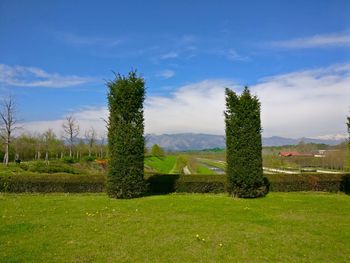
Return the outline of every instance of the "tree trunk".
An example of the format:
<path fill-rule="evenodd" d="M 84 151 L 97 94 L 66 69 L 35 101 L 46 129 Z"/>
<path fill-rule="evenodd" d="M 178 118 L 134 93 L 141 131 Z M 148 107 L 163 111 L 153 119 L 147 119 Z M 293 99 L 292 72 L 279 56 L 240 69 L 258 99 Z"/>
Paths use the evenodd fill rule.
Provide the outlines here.
<path fill-rule="evenodd" d="M 7 139 L 6 145 L 6 149 L 4 161 L 4 162 L 7 167 L 9 160 L 9 139 Z"/>

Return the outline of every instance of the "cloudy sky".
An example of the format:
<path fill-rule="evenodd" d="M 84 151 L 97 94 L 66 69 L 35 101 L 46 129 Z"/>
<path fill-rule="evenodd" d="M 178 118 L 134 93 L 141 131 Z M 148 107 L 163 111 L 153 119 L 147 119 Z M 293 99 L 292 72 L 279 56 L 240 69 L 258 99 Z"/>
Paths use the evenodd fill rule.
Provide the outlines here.
<path fill-rule="evenodd" d="M 0 98 L 15 96 L 19 118 L 24 121 L 24 130 L 41 132 L 51 127 L 60 135 L 63 117 L 73 114 L 79 122 L 82 132 L 92 126 L 102 135 L 105 131 L 103 119 L 108 114 L 106 104 L 106 81 L 112 79 L 115 71 L 125 74 L 131 69 L 136 69 L 146 79 L 147 95 L 145 106 L 146 133 L 173 133 L 186 132 L 224 134 L 224 88 L 228 86 L 239 93 L 246 84 L 261 99 L 263 136 L 308 137 L 326 137 L 346 134 L 345 118 L 350 112 L 350 1 L 295 1 L 184 1 L 73 1 L 30 1 L 0 0 Z"/>

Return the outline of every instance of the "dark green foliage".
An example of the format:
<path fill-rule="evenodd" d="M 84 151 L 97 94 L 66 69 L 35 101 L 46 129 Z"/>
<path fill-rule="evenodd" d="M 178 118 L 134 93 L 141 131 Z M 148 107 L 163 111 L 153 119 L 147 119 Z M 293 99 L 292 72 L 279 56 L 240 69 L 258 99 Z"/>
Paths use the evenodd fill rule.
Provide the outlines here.
<path fill-rule="evenodd" d="M 225 176 L 221 175 L 188 175 L 166 174 L 167 175 L 160 174 L 150 175 L 147 179 L 148 187 L 149 192 L 155 194 L 165 194 L 175 192 L 201 193 L 220 193 L 225 192 L 226 186 L 226 180 Z"/>
<path fill-rule="evenodd" d="M 0 192 L 68 192 L 72 193 L 79 192 L 100 192 L 105 191 L 105 184 L 106 178 L 102 175 L 77 175 L 61 173 L 57 174 L 34 174 L 29 172 L 12 175 L 0 175 Z M 321 174 L 311 173 L 302 175 L 288 174 L 279 174 L 269 175 L 264 178 L 266 184 L 269 184 L 271 192 L 313 191 L 334 192 L 341 191 L 350 194 L 350 174 Z M 165 194 L 174 192 L 203 193 L 222 193 L 226 192 L 227 182 L 225 175 L 168 175 L 156 174 L 154 175 L 149 175 L 147 179 L 148 189 L 150 194 Z"/>
<path fill-rule="evenodd" d="M 176 187 L 175 186 L 177 181 L 179 177 L 179 175 L 173 174 L 156 174 L 151 176 L 146 180 L 148 185 L 148 191 L 151 193 L 163 194 L 172 193 L 176 191 Z"/>
<path fill-rule="evenodd" d="M 146 186 L 143 178 L 144 174 L 144 128 L 143 105 L 145 93 L 145 83 L 143 78 L 137 76 L 136 72 L 132 71 L 126 76 L 122 76 L 117 74 L 115 80 L 108 82 L 107 85 L 109 89 L 108 98 L 109 111 L 108 132 L 108 144 L 110 157 L 107 181 L 107 192 L 109 196 L 119 198 L 132 198 L 142 195 L 146 190 Z"/>
<path fill-rule="evenodd" d="M 96 157 L 90 156 L 85 156 L 84 155 L 83 160 L 87 162 L 92 162 L 96 160 Z"/>
<path fill-rule="evenodd" d="M 101 192 L 105 190 L 105 176 L 99 175 L 76 175 L 60 173 L 54 174 L 32 174 L 22 174 L 7 176 L 0 176 L 0 192 L 13 192 L 17 193 L 24 192 L 41 192 L 45 193 L 60 192 L 74 193 L 87 192 Z"/>
<path fill-rule="evenodd" d="M 240 97 L 230 89 L 226 89 L 226 109 L 225 113 L 226 131 L 227 166 L 228 184 L 228 188 L 229 194 L 236 197 L 249 198 L 253 198 L 266 195 L 268 191 L 268 187 L 264 184 L 262 164 L 262 147 L 261 134 L 260 111 L 260 103 L 257 97 L 251 95 L 248 88 L 246 87 Z"/>
<path fill-rule="evenodd" d="M 340 190 L 344 192 L 349 195 L 350 195 L 350 174 L 349 174 L 347 175 L 346 175 L 342 177 L 341 188 Z"/>
<path fill-rule="evenodd" d="M 267 175 L 270 183 L 270 190 L 273 192 L 281 192 L 304 191 L 313 191 L 336 192 L 341 191 L 345 192 L 350 190 L 350 185 L 347 185 L 346 183 L 350 175 L 338 174 L 322 174 L 314 173 L 304 174 L 297 175 L 299 174 L 279 174 Z"/>
<path fill-rule="evenodd" d="M 77 160 L 72 157 L 64 157 L 63 160 L 64 163 L 71 164 L 78 162 L 78 160 Z"/>

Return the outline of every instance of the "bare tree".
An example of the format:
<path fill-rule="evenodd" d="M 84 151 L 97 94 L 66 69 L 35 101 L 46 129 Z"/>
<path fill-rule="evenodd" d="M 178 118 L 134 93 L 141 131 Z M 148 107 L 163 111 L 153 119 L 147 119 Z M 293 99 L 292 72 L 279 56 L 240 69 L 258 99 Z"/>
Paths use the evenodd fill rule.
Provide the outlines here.
<path fill-rule="evenodd" d="M 96 132 L 92 126 L 88 131 L 85 132 L 85 138 L 86 138 L 88 142 L 89 152 L 89 157 L 91 157 L 92 149 L 95 143 L 96 139 Z"/>
<path fill-rule="evenodd" d="M 5 154 L 3 159 L 3 163 L 7 165 L 8 165 L 9 159 L 9 152 L 11 140 L 11 137 L 14 131 L 19 128 L 18 123 L 18 121 L 15 116 L 16 112 L 15 102 L 12 96 L 8 97 L 10 98 L 3 99 L 1 106 L 2 108 L 0 112 L 1 122 L 1 136 L 4 141 L 5 147 Z"/>
<path fill-rule="evenodd" d="M 72 150 L 74 145 L 74 141 L 79 134 L 80 129 L 78 124 L 72 115 L 66 117 L 64 122 L 62 125 L 65 134 L 64 137 L 68 142 L 69 144 L 69 156 L 72 157 Z"/>

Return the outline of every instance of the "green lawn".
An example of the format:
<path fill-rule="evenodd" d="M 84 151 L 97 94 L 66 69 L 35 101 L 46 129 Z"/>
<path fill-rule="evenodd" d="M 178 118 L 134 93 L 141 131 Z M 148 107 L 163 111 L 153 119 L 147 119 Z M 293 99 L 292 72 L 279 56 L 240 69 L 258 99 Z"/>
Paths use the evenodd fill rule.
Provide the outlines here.
<path fill-rule="evenodd" d="M 208 159 L 201 158 L 200 161 L 201 162 L 202 162 L 208 165 L 219 168 L 219 169 L 226 170 L 226 163 L 221 161 Z"/>
<path fill-rule="evenodd" d="M 145 165 L 154 169 L 158 172 L 168 174 L 174 167 L 176 163 L 177 157 L 178 156 L 173 156 L 155 157 L 151 156 L 145 158 Z"/>
<path fill-rule="evenodd" d="M 0 262 L 7 262 L 231 262 L 350 262 L 350 196 L 342 194 L 314 193 L 270 193 L 267 197 L 259 199 L 233 199 L 225 195 L 185 194 L 178 194 L 159 196 L 153 196 L 129 200 L 115 200 L 107 198 L 105 194 L 49 194 L 45 195 L 33 194 L 0 194 Z"/>
<path fill-rule="evenodd" d="M 212 171 L 212 170 L 207 167 L 202 165 L 203 166 L 198 166 L 196 170 L 196 174 L 205 174 L 203 175 L 212 174 L 216 174 L 216 173 Z"/>

